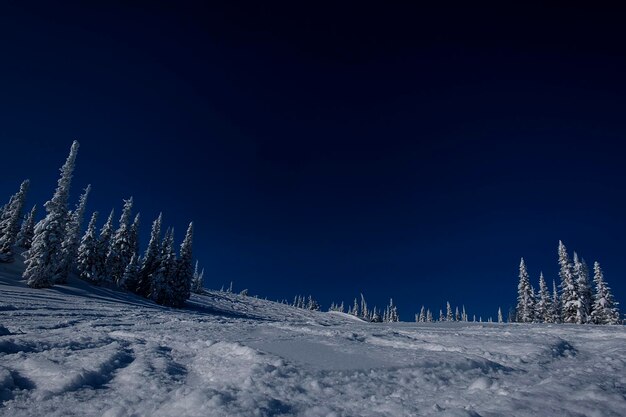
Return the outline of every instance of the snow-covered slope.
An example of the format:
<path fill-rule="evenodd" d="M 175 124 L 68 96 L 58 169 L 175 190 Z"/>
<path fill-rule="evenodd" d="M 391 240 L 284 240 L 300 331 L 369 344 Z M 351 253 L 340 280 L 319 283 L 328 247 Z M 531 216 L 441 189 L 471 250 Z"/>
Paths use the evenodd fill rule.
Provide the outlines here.
<path fill-rule="evenodd" d="M 545 416 L 626 416 L 626 333 L 624 327 L 474 324 L 470 323 L 427 324 L 367 324 L 338 313 L 316 313 L 258 299 L 217 292 L 192 297 L 185 310 L 163 308 L 136 296 L 71 280 L 69 285 L 42 290 L 29 289 L 19 279 L 20 264 L 0 264 L 0 416 L 219 416 Z"/>

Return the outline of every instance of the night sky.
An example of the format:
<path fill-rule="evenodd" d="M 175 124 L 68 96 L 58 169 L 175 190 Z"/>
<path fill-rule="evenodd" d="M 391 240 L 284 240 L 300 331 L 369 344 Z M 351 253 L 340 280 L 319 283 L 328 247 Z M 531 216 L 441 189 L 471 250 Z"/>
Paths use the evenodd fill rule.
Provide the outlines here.
<path fill-rule="evenodd" d="M 515 303 L 519 258 L 524 255 L 535 287 L 541 269 L 550 283 L 557 278 L 557 243 L 560 238 L 590 264 L 599 259 L 618 300 L 626 304 L 626 168 L 623 145 L 626 133 L 626 31 L 619 10 L 556 8 L 481 9 L 448 7 L 439 10 L 386 4 L 341 6 L 293 2 L 288 6 L 218 4 L 200 6 L 184 2 L 127 6 L 15 2 L 0 5 L 0 196 L 3 201 L 18 189 L 21 179 L 31 178 L 30 204 L 41 204 L 52 196 L 59 169 L 74 138 L 81 142 L 72 194 L 72 207 L 84 185 L 94 186 L 87 210 L 106 214 L 114 205 L 119 215 L 123 198 L 133 195 L 142 216 L 142 250 L 147 242 L 150 223 L 163 210 L 165 224 L 175 226 L 179 242 L 190 219 L 196 223 L 195 254 L 206 269 L 204 285 L 215 289 L 234 280 L 234 287 L 271 299 L 292 299 L 295 294 L 313 294 L 326 308 L 331 301 L 349 301 L 361 292 L 380 308 L 393 296 L 403 320 L 411 320 L 423 303 L 437 311 L 447 300 L 485 318 Z"/>

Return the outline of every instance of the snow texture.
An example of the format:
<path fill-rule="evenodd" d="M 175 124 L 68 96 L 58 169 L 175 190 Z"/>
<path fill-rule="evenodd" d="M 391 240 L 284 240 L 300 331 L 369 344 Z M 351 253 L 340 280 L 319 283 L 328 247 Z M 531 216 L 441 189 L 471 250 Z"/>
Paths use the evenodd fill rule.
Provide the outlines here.
<path fill-rule="evenodd" d="M 340 312 L 323 313 L 229 293 L 208 291 L 203 295 L 192 295 L 185 309 L 173 310 L 134 295 L 109 288 L 93 286 L 70 277 L 68 284 L 45 289 L 30 289 L 20 277 L 22 264 L 0 264 L 0 416 L 30 416 L 329 416 L 527 416 L 548 415 L 571 416 L 626 416 L 626 332 L 623 326 L 473 323 L 459 322 L 427 323 L 369 323 Z"/>

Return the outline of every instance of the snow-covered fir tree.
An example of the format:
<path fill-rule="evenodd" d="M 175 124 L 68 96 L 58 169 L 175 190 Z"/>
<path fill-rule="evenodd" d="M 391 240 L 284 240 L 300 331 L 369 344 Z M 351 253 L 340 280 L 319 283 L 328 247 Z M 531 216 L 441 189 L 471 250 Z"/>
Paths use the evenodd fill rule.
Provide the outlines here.
<path fill-rule="evenodd" d="M 579 310 L 581 316 L 580 321 L 582 323 L 590 322 L 590 318 L 592 302 L 592 290 L 589 278 L 589 273 L 588 268 L 584 260 L 580 259 L 579 258 L 576 252 L 574 252 L 573 259 L 573 273 L 577 289 L 578 289 L 579 302 L 581 306 Z"/>
<path fill-rule="evenodd" d="M 306 305 L 306 309 L 313 311 L 320 311 L 320 307 L 318 302 L 310 295 L 309 294 Z"/>
<path fill-rule="evenodd" d="M 561 323 L 561 319 L 562 309 L 556 283 L 553 279 L 553 284 L 552 301 L 551 306 L 552 316 L 551 323 Z"/>
<path fill-rule="evenodd" d="M 524 259 L 522 258 L 520 262 L 519 271 L 518 298 L 517 297 L 516 320 L 517 322 L 528 323 L 532 322 L 534 318 L 534 307 L 533 302 L 534 296 Z"/>
<path fill-rule="evenodd" d="M 22 213 L 26 198 L 26 195 L 30 184 L 30 180 L 25 180 L 21 183 L 20 190 L 10 198 L 9 202 L 4 208 L 0 217 L 0 262 L 12 262 L 14 258 L 13 247 L 17 240 L 20 229 L 20 222 L 22 218 Z"/>
<path fill-rule="evenodd" d="M 422 305 L 421 309 L 420 310 L 419 318 L 419 322 L 423 323 L 426 322 L 426 311 L 424 306 Z"/>
<path fill-rule="evenodd" d="M 434 321 L 433 316 L 433 315 L 430 309 L 427 309 L 427 312 L 426 321 L 430 323 Z"/>
<path fill-rule="evenodd" d="M 468 322 L 468 316 L 465 309 L 465 307 L 463 304 L 462 309 L 462 321 L 467 322 Z"/>
<path fill-rule="evenodd" d="M 101 275 L 98 270 L 97 234 L 96 229 L 96 224 L 98 216 L 98 212 L 94 212 L 88 225 L 87 229 L 80 242 L 77 253 L 77 268 L 80 278 L 89 281 L 96 283 L 100 279 Z"/>
<path fill-rule="evenodd" d="M 388 307 L 389 311 L 388 320 L 390 322 L 399 322 L 400 320 L 399 315 L 397 310 L 397 306 L 393 304 L 393 299 L 390 298 L 390 302 Z"/>
<path fill-rule="evenodd" d="M 56 283 L 66 283 L 69 274 L 76 264 L 76 260 L 78 248 L 81 239 L 80 234 L 88 197 L 92 185 L 88 185 L 84 190 L 74 211 L 68 213 L 68 219 L 65 233 L 65 237 L 62 244 L 62 257 L 57 274 L 58 277 Z"/>
<path fill-rule="evenodd" d="M 204 269 L 201 271 L 198 270 L 199 266 L 198 261 L 196 261 L 194 269 L 194 273 L 193 275 L 191 291 L 198 294 L 202 294 L 204 291 L 204 285 L 203 281 Z"/>
<path fill-rule="evenodd" d="M 117 282 L 118 286 L 123 289 L 133 288 L 137 286 L 139 267 L 139 259 L 138 254 L 134 252 L 127 266 L 126 267 L 122 276 Z"/>
<path fill-rule="evenodd" d="M 160 250 L 160 236 L 162 220 L 162 214 L 158 214 L 160 215 L 154 220 L 152 225 L 150 239 L 143 258 L 139 273 L 139 278 L 137 288 L 131 290 L 142 296 L 148 297 L 150 290 L 150 277 L 156 270 L 158 266 Z"/>
<path fill-rule="evenodd" d="M 360 294 L 361 298 L 360 314 L 361 318 L 368 320 L 370 317 L 370 313 L 368 309 L 367 304 L 364 297 L 362 293 Z"/>
<path fill-rule="evenodd" d="M 377 307 L 374 307 L 374 308 L 371 315 L 370 321 L 376 323 L 382 322 L 382 319 L 378 311 Z"/>
<path fill-rule="evenodd" d="M 539 281 L 539 292 L 536 303 L 535 308 L 535 317 L 537 322 L 547 323 L 551 323 L 553 314 L 552 307 L 551 295 L 546 283 L 543 273 L 541 271 Z"/>
<path fill-rule="evenodd" d="M 27 215 L 22 223 L 20 230 L 17 236 L 16 246 L 24 249 L 28 249 L 31 247 L 34 234 L 34 230 L 36 214 L 37 209 L 35 205 Z"/>
<path fill-rule="evenodd" d="M 193 275 L 193 257 L 192 252 L 193 230 L 193 221 L 189 225 L 184 238 L 181 244 L 179 253 L 180 257 L 177 261 L 175 274 L 173 275 L 171 284 L 172 288 L 172 303 L 169 305 L 176 307 L 181 307 L 190 296 L 191 292 L 191 286 Z"/>
<path fill-rule="evenodd" d="M 350 312 L 350 314 L 351 314 L 358 317 L 359 315 L 359 308 L 357 300 L 357 298 L 355 298 L 354 301 L 353 306 Z"/>
<path fill-rule="evenodd" d="M 139 237 L 140 217 L 140 213 L 137 213 L 131 226 L 130 225 L 129 240 L 129 245 L 131 249 L 131 253 L 137 254 L 139 260 Z"/>
<path fill-rule="evenodd" d="M 107 257 L 113 233 L 113 222 L 114 210 L 111 210 L 106 222 L 101 229 L 97 242 L 96 247 L 97 258 L 96 265 L 96 270 L 98 275 L 94 281 L 100 283 L 108 282 L 109 283 L 113 282 L 107 270 Z"/>
<path fill-rule="evenodd" d="M 446 304 L 446 321 L 454 321 L 454 319 L 453 312 L 449 301 Z"/>
<path fill-rule="evenodd" d="M 444 322 L 446 320 L 446 316 L 444 314 L 442 309 L 440 309 L 439 316 L 439 320 L 440 322 Z"/>
<path fill-rule="evenodd" d="M 31 248 L 24 253 L 26 268 L 22 277 L 27 280 L 27 284 L 31 287 L 36 288 L 51 287 L 58 277 L 54 274 L 58 269 L 62 256 L 61 246 L 66 228 L 68 205 L 69 191 L 79 145 L 77 141 L 74 141 L 67 159 L 61 170 L 61 176 L 58 181 L 58 186 L 51 200 L 45 202 L 46 216 L 35 225 L 35 230 Z"/>
<path fill-rule="evenodd" d="M 150 284 L 149 298 L 159 304 L 172 306 L 174 301 L 173 289 L 171 283 L 176 273 L 177 265 L 176 255 L 173 248 L 174 238 L 174 233 L 172 229 L 168 229 L 165 234 L 162 244 L 160 245 L 160 249 L 156 271 L 151 275 Z"/>
<path fill-rule="evenodd" d="M 118 228 L 110 238 L 110 242 L 106 256 L 106 268 L 107 274 L 110 280 L 119 286 L 126 267 L 134 254 L 135 244 L 131 235 L 131 227 L 130 223 L 133 204 L 133 196 L 128 199 L 124 200 L 123 210 L 120 218 Z"/>
<path fill-rule="evenodd" d="M 499 306 L 497 315 L 498 323 L 502 323 L 504 322 L 502 312 L 500 307 Z"/>
<path fill-rule="evenodd" d="M 591 315 L 592 323 L 599 324 L 613 325 L 620 324 L 620 314 L 616 304 L 618 304 L 613 298 L 610 288 L 604 280 L 604 275 L 599 263 L 596 261 L 594 264 L 594 283 L 596 288 L 593 307 Z"/>
<path fill-rule="evenodd" d="M 461 317 L 458 306 L 456 306 L 455 309 L 455 321 L 461 321 Z"/>
<path fill-rule="evenodd" d="M 560 267 L 559 275 L 561 279 L 561 295 L 562 321 L 565 323 L 578 323 L 580 324 L 584 322 L 584 314 L 582 304 L 580 303 L 578 291 L 568 254 L 564 244 L 559 240 L 558 255 L 558 260 Z"/>

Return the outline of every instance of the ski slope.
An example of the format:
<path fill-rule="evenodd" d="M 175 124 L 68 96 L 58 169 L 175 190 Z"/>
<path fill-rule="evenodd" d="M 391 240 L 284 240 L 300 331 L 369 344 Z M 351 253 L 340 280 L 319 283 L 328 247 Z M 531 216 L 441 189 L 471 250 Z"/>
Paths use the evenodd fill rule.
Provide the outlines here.
<path fill-rule="evenodd" d="M 417 324 L 413 323 L 369 324 L 340 313 L 311 312 L 254 298 L 219 292 L 193 296 L 184 310 L 165 309 L 141 298 L 112 289 L 97 287 L 72 279 L 68 285 L 40 290 L 29 289 L 19 278 L 20 264 L 0 264 L 0 415 L 5 416 L 330 416 L 626 416 L 626 332 L 624 326 L 524 325 L 463 323 Z"/>

